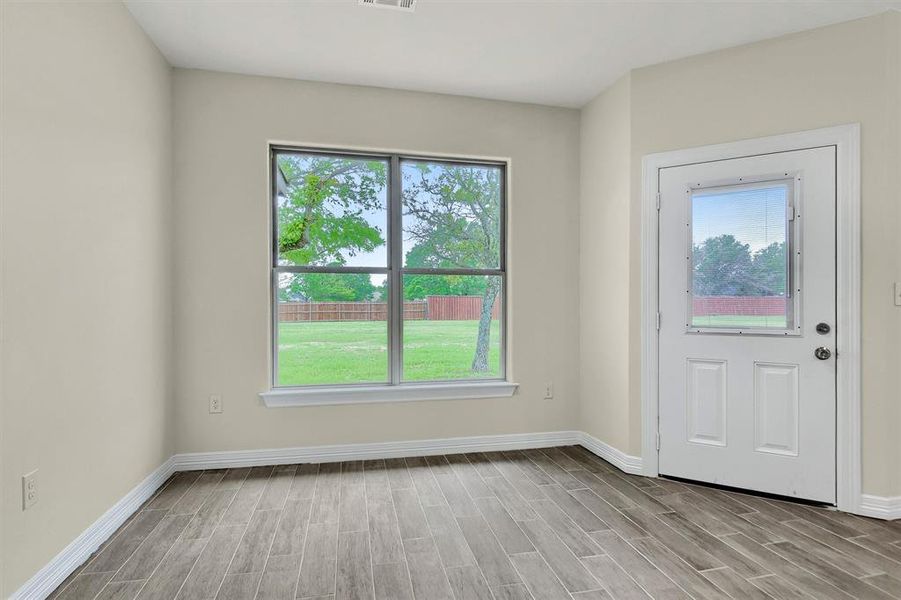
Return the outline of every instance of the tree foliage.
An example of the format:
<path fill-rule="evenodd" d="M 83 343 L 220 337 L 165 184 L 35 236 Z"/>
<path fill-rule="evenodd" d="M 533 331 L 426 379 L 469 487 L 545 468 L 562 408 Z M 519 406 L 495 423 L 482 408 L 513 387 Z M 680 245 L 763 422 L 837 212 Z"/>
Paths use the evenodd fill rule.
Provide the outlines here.
<path fill-rule="evenodd" d="M 405 222 L 405 235 L 416 242 L 417 262 L 432 268 L 498 268 L 500 256 L 500 233 L 501 171 L 497 168 L 474 166 L 452 166 L 428 163 L 415 163 L 414 167 L 405 172 L 403 201 L 405 216 L 411 217 Z"/>
<path fill-rule="evenodd" d="M 284 301 L 330 302 L 351 302 L 372 300 L 377 289 L 371 282 L 369 274 L 351 273 L 304 273 L 293 277 L 279 288 L 279 300 Z"/>
<path fill-rule="evenodd" d="M 776 296 L 785 294 L 786 272 L 786 247 L 784 242 L 775 242 L 764 248 L 752 253 L 749 245 L 739 241 L 732 235 L 726 234 L 709 238 L 694 246 L 694 276 L 693 293 L 697 296 Z"/>
<path fill-rule="evenodd" d="M 284 178 L 285 185 L 279 199 L 278 222 L 280 259 L 290 265 L 314 265 L 345 264 L 347 256 L 372 251 L 385 243 L 382 230 L 367 221 L 364 213 L 385 210 L 382 191 L 386 185 L 386 166 L 384 162 L 326 156 L 283 154 L 278 157 L 278 166 Z"/>
<path fill-rule="evenodd" d="M 784 295 L 786 291 L 786 269 L 787 265 L 786 246 L 784 242 L 779 242 L 771 244 L 755 253 L 752 262 L 753 278 L 759 295 L 769 296 L 774 295 Z"/>
<path fill-rule="evenodd" d="M 486 283 L 485 278 L 481 276 L 463 275 L 406 275 L 404 279 L 404 296 L 406 300 L 419 300 L 431 296 L 480 296 L 485 293 Z M 406 266 L 413 268 L 431 267 L 429 263 L 433 257 L 427 244 L 418 244 L 406 253 Z"/>

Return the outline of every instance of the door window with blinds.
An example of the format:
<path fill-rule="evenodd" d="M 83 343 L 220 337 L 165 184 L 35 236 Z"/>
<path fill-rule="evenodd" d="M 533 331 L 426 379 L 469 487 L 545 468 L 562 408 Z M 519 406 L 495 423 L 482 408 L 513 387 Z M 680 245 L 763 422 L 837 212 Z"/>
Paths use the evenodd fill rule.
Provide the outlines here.
<path fill-rule="evenodd" d="M 327 152 L 286 147 L 271 147 L 273 225 L 271 278 L 272 294 L 273 387 L 295 387 L 504 380 L 505 210 L 505 163 L 349 152 Z"/>
<path fill-rule="evenodd" d="M 796 301 L 800 257 L 794 252 L 796 209 L 794 202 L 796 179 L 790 176 L 781 179 L 726 185 L 701 185 L 689 187 L 686 225 L 689 239 L 686 259 L 688 264 L 688 311 L 686 329 L 691 332 L 777 333 L 785 335 L 799 331 Z"/>

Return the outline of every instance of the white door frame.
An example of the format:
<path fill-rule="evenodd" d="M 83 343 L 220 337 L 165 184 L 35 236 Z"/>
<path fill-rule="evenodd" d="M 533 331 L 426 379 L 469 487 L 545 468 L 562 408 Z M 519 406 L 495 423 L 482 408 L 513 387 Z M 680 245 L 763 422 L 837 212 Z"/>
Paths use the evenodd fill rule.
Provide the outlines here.
<path fill-rule="evenodd" d="M 836 147 L 836 204 L 837 300 L 836 347 L 837 366 L 836 463 L 837 507 L 843 511 L 861 513 L 860 325 L 861 251 L 860 214 L 860 124 L 850 124 L 840 126 L 647 155 L 642 160 L 641 280 L 642 284 L 641 348 L 642 457 L 643 475 L 659 476 L 657 443 L 658 425 L 658 261 L 659 243 L 658 202 L 659 168 L 827 146 Z"/>

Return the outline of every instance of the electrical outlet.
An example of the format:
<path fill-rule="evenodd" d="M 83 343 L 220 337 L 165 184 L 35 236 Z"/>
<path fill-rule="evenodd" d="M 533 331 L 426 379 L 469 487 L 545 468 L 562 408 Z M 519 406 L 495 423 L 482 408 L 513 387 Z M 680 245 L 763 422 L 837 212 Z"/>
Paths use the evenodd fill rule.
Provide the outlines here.
<path fill-rule="evenodd" d="M 552 399 L 554 395 L 553 392 L 553 384 L 552 382 L 548 382 L 545 384 L 545 388 L 544 399 Z"/>
<path fill-rule="evenodd" d="M 897 306 L 901 306 L 901 282 L 894 282 L 894 304 Z"/>
<path fill-rule="evenodd" d="M 209 400 L 209 414 L 218 414 L 223 412 L 222 405 L 222 399 L 220 395 L 210 395 Z"/>
<path fill-rule="evenodd" d="M 23 510 L 27 510 L 38 502 L 38 494 L 36 480 L 37 470 L 35 470 L 22 476 L 22 496 Z"/>

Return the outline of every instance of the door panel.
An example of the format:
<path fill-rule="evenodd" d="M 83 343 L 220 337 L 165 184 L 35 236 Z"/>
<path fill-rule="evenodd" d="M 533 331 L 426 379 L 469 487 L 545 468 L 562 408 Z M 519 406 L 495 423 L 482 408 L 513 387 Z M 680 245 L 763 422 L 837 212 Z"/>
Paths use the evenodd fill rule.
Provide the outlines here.
<path fill-rule="evenodd" d="M 688 430 L 687 436 L 688 442 L 724 446 L 726 442 L 726 361 L 688 359 L 688 387 L 686 395 L 686 406 Z"/>
<path fill-rule="evenodd" d="M 760 452 L 766 452 L 791 456 L 798 456 L 799 396 L 798 365 L 777 364 L 755 362 L 754 367 L 755 371 L 754 392 L 755 422 L 755 449 Z"/>
<path fill-rule="evenodd" d="M 659 359 L 660 474 L 826 502 L 835 503 L 835 355 L 823 361 L 814 356 L 815 347 L 835 348 L 835 149 L 826 147 L 660 169 L 659 304 L 660 308 Z M 823 321 L 833 326 L 827 334 L 816 333 L 815 325 Z"/>

